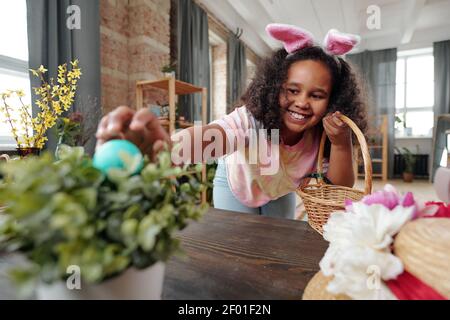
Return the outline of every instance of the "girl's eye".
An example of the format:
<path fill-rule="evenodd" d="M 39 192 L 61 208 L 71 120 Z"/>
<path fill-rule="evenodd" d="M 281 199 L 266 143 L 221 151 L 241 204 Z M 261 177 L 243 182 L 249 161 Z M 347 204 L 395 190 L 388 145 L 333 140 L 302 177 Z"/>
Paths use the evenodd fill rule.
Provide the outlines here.
<path fill-rule="evenodd" d="M 323 99 L 323 96 L 319 95 L 312 95 L 313 98 L 319 100 L 319 99 Z"/>
<path fill-rule="evenodd" d="M 299 91 L 295 89 L 288 89 L 289 93 L 294 94 L 295 95 L 299 93 Z"/>

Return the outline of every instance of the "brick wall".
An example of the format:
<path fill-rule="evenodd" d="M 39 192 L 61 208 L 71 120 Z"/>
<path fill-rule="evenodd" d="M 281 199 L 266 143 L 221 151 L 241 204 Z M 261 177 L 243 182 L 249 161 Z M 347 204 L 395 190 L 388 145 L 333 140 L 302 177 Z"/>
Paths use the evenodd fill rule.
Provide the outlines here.
<path fill-rule="evenodd" d="M 167 0 L 100 0 L 101 30 L 101 68 L 102 90 L 102 106 L 104 112 L 108 112 L 120 105 L 135 107 L 135 84 L 137 80 L 153 80 L 163 76 L 160 70 L 162 66 L 169 63 L 170 57 L 170 13 L 171 1 Z M 229 30 L 208 12 L 210 30 L 223 39 L 222 43 L 213 47 L 213 82 L 212 93 L 213 119 L 223 116 L 226 111 L 226 40 Z M 144 93 L 144 105 L 152 103 L 167 103 L 167 92 L 158 90 L 149 90 Z M 247 58 L 255 64 L 258 58 L 252 51 L 247 49 Z M 250 63 L 247 74 L 250 78 L 254 71 L 254 65 Z"/>
<path fill-rule="evenodd" d="M 170 50 L 170 22 L 169 17 L 170 1 L 164 0 L 100 0 L 101 27 L 102 105 L 105 113 L 120 105 L 135 107 L 135 84 L 137 80 L 152 80 L 162 77 L 161 67 L 169 62 Z M 162 104 L 167 98 L 167 93 L 150 89 L 144 96 L 144 104 L 160 101 Z"/>
<path fill-rule="evenodd" d="M 135 83 L 139 80 L 154 80 L 162 77 L 161 67 L 169 63 L 170 57 L 170 1 L 166 0 L 129 0 L 129 30 L 130 30 L 128 51 L 129 57 L 129 95 L 128 100 L 130 104 L 134 106 L 135 100 Z M 159 102 L 164 103 L 167 99 L 167 92 L 155 90 L 144 91 L 144 104 Z"/>
<path fill-rule="evenodd" d="M 101 63 L 102 107 L 104 112 L 108 112 L 116 106 L 128 104 L 128 23 L 129 19 L 128 12 L 128 0 L 101 0 L 100 5 L 101 27 L 100 25 L 101 39 Z"/>

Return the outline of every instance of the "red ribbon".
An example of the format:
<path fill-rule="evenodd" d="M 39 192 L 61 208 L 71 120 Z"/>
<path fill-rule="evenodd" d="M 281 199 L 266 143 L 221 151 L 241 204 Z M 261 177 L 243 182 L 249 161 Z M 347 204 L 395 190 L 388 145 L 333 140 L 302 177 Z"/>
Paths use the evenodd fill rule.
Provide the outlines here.
<path fill-rule="evenodd" d="M 405 271 L 394 280 L 390 280 L 386 282 L 387 285 L 394 295 L 400 300 L 447 300 L 447 299 L 431 287 L 426 284 L 411 274 Z"/>
<path fill-rule="evenodd" d="M 424 205 L 428 206 L 433 205 L 437 205 L 438 207 L 438 209 L 436 213 L 432 216 L 425 216 L 428 218 L 450 218 L 450 205 L 442 202 L 428 202 Z"/>

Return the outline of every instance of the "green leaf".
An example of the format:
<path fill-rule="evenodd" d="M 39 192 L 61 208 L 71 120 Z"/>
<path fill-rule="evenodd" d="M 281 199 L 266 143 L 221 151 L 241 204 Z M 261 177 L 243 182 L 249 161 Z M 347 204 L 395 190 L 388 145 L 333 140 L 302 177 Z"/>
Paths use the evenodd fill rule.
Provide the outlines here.
<path fill-rule="evenodd" d="M 105 176 L 92 166 L 92 160 L 80 149 L 61 145 L 56 162 L 51 154 L 45 153 L 38 157 L 9 162 L 0 166 L 0 173 L 4 176 L 0 183 L 0 202 L 8 207 L 0 217 L 0 250 L 17 251 L 27 256 L 34 267 L 26 270 L 17 268 L 15 278 L 29 291 L 36 283 L 36 279 L 50 283 L 67 278 L 66 270 L 69 265 L 80 265 L 83 280 L 89 283 L 97 283 L 121 273 L 128 267 L 145 268 L 159 261 L 164 261 L 179 251 L 179 243 L 174 234 L 188 225 L 189 221 L 199 219 L 206 208 L 197 206 L 202 185 L 197 174 L 191 174 L 192 166 L 172 167 L 169 151 L 160 152 L 156 163 L 150 163 L 146 157 L 144 169 L 139 174 L 131 176 L 127 170 L 112 170 Z M 131 168 L 138 163 L 133 159 L 127 159 Z"/>
<path fill-rule="evenodd" d="M 36 267 L 31 267 L 29 268 L 18 268 L 9 270 L 8 274 L 12 282 L 16 287 L 18 297 L 24 299 L 30 298 L 34 292 L 38 281 L 39 269 Z"/>
<path fill-rule="evenodd" d="M 79 160 L 83 158 L 84 154 L 84 148 L 82 147 L 71 147 L 67 145 L 63 144 L 59 146 L 57 154 L 58 159 L 63 160 Z"/>
<path fill-rule="evenodd" d="M 75 201 L 84 205 L 88 210 L 92 210 L 95 209 L 97 201 L 97 191 L 93 188 L 84 188 L 82 189 L 75 190 L 73 191 L 73 195 L 74 201 Z"/>
<path fill-rule="evenodd" d="M 156 241 L 156 237 L 160 231 L 161 227 L 155 224 L 154 224 L 152 216 L 151 215 L 144 218 L 139 225 L 138 234 L 138 242 L 144 251 L 150 251 L 153 247 L 154 246 Z"/>

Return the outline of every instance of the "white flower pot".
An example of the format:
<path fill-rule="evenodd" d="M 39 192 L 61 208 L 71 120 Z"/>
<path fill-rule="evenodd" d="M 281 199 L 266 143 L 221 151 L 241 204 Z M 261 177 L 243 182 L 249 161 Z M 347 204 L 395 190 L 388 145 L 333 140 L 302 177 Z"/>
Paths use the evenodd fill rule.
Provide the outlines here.
<path fill-rule="evenodd" d="M 133 268 L 129 269 L 119 276 L 106 281 L 97 285 L 93 285 L 81 284 L 81 289 L 69 289 L 65 282 L 61 282 L 51 285 L 39 285 L 37 289 L 37 297 L 41 300 L 161 300 L 165 269 L 165 263 L 159 262 L 144 270 L 137 270 Z"/>
<path fill-rule="evenodd" d="M 167 78 L 174 78 L 175 76 L 175 72 L 173 71 L 171 72 L 164 72 L 164 76 Z"/>

